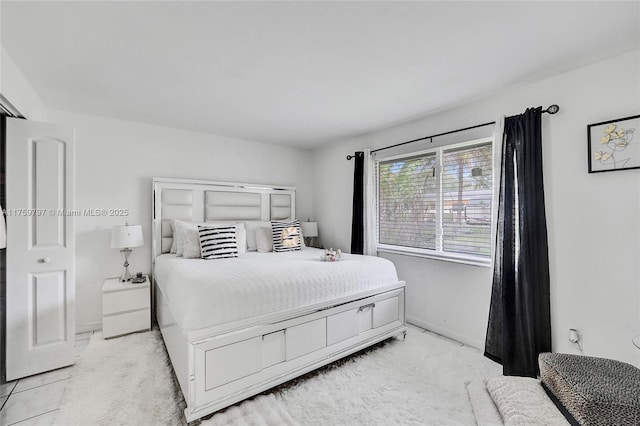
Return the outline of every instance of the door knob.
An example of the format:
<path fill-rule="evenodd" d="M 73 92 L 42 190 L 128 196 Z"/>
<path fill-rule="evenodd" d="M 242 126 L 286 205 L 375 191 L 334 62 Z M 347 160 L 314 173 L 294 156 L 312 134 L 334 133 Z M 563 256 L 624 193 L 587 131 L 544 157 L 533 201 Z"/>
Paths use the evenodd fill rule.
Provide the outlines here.
<path fill-rule="evenodd" d="M 45 258 L 39 259 L 39 263 L 48 263 L 52 260 L 51 259 L 47 257 L 48 258 Z"/>

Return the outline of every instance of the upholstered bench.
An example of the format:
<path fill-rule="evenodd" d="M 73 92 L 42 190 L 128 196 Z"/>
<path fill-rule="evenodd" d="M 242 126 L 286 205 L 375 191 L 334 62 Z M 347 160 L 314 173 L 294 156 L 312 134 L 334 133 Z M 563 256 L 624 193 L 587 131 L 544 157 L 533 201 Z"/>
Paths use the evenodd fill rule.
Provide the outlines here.
<path fill-rule="evenodd" d="M 602 425 L 635 426 L 640 425 L 640 369 L 626 363 L 609 359 L 557 353 L 543 353 L 538 356 L 541 379 L 551 398 L 561 405 L 560 410 L 564 407 L 573 419 L 568 418 L 574 425 L 576 421 L 581 425 Z"/>

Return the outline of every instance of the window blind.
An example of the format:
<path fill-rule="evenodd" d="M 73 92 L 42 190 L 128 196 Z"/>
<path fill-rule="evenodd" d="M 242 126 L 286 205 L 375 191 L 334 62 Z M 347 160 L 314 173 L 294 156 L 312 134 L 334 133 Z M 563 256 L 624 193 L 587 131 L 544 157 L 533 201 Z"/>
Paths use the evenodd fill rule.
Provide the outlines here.
<path fill-rule="evenodd" d="M 443 202 L 442 229 L 442 247 L 445 252 L 462 253 L 483 256 L 490 256 L 491 243 L 490 239 L 491 233 L 490 225 L 491 219 L 492 189 L 492 150 L 491 143 L 474 147 L 448 150 L 443 150 L 442 159 L 442 198 Z"/>
<path fill-rule="evenodd" d="M 378 196 L 379 209 L 378 214 L 379 228 L 379 243 L 393 245 L 417 248 L 436 249 L 437 186 L 436 181 L 436 154 L 432 153 L 411 158 L 381 162 L 379 163 Z"/>
<path fill-rule="evenodd" d="M 485 142 L 478 144 L 439 148 L 423 154 L 378 161 L 378 244 L 428 250 L 441 253 L 451 253 L 489 258 L 490 254 L 492 187 L 492 142 Z"/>

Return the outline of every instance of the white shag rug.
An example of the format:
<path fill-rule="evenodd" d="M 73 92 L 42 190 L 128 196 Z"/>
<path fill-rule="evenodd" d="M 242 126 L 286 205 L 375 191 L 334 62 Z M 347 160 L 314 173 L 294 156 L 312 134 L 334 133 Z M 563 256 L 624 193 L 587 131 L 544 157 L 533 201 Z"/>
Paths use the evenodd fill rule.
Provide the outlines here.
<path fill-rule="evenodd" d="M 474 425 L 475 421 L 465 386 L 467 382 L 501 374 L 500 366 L 484 357 L 477 350 L 433 334 L 410 328 L 406 340 L 391 339 L 374 347 L 224 410 L 202 421 L 203 426 L 226 425 L 242 426 L 250 425 Z M 63 400 L 57 425 L 173 425 L 184 424 L 182 413 L 184 403 L 171 371 L 159 332 L 155 331 L 105 341 L 95 334 L 74 371 Z"/>
<path fill-rule="evenodd" d="M 161 425 L 179 425 L 185 423 L 183 412 L 185 405 L 174 376 L 162 338 L 158 330 L 134 334 L 104 341 L 101 333 L 94 333 L 90 341 L 72 370 L 71 378 L 66 387 L 55 425 L 64 426 Z"/>

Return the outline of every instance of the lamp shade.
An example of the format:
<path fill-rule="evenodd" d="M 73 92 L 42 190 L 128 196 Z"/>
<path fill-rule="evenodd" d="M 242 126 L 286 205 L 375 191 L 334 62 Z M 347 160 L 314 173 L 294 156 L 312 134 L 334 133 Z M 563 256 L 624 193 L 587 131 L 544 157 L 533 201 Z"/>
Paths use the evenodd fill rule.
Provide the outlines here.
<path fill-rule="evenodd" d="M 318 231 L 317 222 L 301 222 L 301 230 L 304 237 L 317 237 L 318 235 Z"/>
<path fill-rule="evenodd" d="M 122 226 L 117 226 L 113 228 L 111 238 L 111 248 L 129 248 L 143 246 L 144 244 L 141 226 L 139 225 L 126 225 Z"/>

